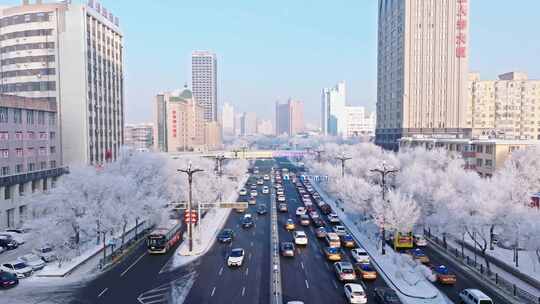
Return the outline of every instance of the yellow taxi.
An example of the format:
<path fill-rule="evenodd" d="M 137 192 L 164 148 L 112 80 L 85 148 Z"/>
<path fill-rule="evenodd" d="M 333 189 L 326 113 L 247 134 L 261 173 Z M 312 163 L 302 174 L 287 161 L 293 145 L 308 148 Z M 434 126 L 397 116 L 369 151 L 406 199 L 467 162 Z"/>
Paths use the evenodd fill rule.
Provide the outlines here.
<path fill-rule="evenodd" d="M 375 280 L 377 277 L 377 273 L 374 267 L 369 263 L 355 263 L 354 267 L 358 275 L 364 280 Z"/>
<path fill-rule="evenodd" d="M 285 229 L 291 231 L 295 229 L 295 224 L 293 220 L 292 219 L 288 219 L 286 222 L 285 227 Z"/>
<path fill-rule="evenodd" d="M 342 253 L 340 248 L 330 247 L 325 247 L 324 250 L 325 255 L 328 260 L 331 261 L 341 261 L 342 257 Z"/>

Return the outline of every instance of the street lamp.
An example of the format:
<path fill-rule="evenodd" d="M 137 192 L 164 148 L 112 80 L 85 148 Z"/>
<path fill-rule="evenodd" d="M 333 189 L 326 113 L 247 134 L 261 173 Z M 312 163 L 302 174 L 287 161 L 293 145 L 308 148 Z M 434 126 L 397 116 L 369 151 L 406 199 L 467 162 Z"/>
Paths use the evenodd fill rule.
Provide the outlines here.
<path fill-rule="evenodd" d="M 336 157 L 336 159 L 341 161 L 341 172 L 342 178 L 344 177 L 345 173 L 345 163 L 348 159 L 349 160 L 353 158 L 347 157 L 343 154 L 339 157 Z"/>
<path fill-rule="evenodd" d="M 218 176 L 220 176 L 221 177 L 223 173 L 223 163 L 226 158 L 224 155 L 219 155 L 215 157 L 216 163 L 216 169 Z"/>
<path fill-rule="evenodd" d="M 192 224 L 191 216 L 192 206 L 192 188 L 193 176 L 195 173 L 205 171 L 201 169 L 192 169 L 192 165 L 190 161 L 187 169 L 178 169 L 177 171 L 179 172 L 186 173 L 188 177 L 189 191 L 189 196 L 187 210 L 189 214 L 188 233 L 189 251 L 192 252 L 193 243 L 192 234 L 193 229 Z"/>
<path fill-rule="evenodd" d="M 382 182 L 381 181 L 382 196 L 383 204 L 387 204 L 386 203 L 385 195 L 386 189 L 386 176 L 390 174 L 394 174 L 398 172 L 400 170 L 396 169 L 390 169 L 386 167 L 386 163 L 384 162 L 383 161 L 382 168 L 383 169 L 373 169 L 369 171 L 380 174 Z M 381 236 L 382 250 L 382 254 L 385 255 L 385 225 L 384 212 L 383 214 L 382 232 Z M 384 205 L 382 206 L 385 207 Z"/>

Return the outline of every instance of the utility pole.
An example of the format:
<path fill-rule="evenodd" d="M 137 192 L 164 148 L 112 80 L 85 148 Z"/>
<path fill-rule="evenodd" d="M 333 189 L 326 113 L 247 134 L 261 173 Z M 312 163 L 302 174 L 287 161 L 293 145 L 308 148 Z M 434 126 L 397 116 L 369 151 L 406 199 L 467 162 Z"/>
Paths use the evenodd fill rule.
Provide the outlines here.
<path fill-rule="evenodd" d="M 386 176 L 390 174 L 394 174 L 398 172 L 400 170 L 396 169 L 390 169 L 386 167 L 386 163 L 384 162 L 383 161 L 382 169 L 373 169 L 369 171 L 373 172 L 378 173 L 381 175 L 382 186 L 381 184 L 382 192 L 382 196 L 383 204 L 386 204 L 385 194 L 386 190 Z M 385 256 L 385 226 L 384 213 L 383 215 L 383 221 L 381 239 L 382 249 L 381 253 Z"/>
<path fill-rule="evenodd" d="M 317 154 L 317 160 L 320 164 L 321 160 L 321 154 L 325 151 L 323 150 L 317 150 L 313 151 Z"/>
<path fill-rule="evenodd" d="M 336 157 L 336 159 L 341 161 L 341 172 L 342 178 L 344 177 L 345 173 L 345 163 L 348 159 L 349 160 L 353 158 L 347 157 L 343 154 L 339 157 Z"/>
<path fill-rule="evenodd" d="M 195 173 L 205 171 L 201 169 L 192 169 L 192 165 L 190 161 L 187 169 L 178 169 L 177 171 L 179 172 L 186 173 L 188 177 L 189 191 L 189 196 L 187 210 L 190 214 L 188 226 L 188 233 L 189 251 L 191 254 L 193 247 L 193 240 L 192 236 L 193 230 L 191 217 L 192 207 L 192 188 L 193 176 Z"/>

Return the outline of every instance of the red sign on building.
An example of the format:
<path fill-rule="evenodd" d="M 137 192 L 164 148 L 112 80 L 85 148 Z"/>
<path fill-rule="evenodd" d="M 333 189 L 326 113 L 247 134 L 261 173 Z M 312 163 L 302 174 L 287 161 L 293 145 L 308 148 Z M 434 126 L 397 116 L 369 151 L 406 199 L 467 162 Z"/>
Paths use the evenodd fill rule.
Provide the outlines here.
<path fill-rule="evenodd" d="M 457 12 L 456 31 L 456 58 L 467 58 L 467 38 L 468 16 L 468 0 L 457 0 Z"/>

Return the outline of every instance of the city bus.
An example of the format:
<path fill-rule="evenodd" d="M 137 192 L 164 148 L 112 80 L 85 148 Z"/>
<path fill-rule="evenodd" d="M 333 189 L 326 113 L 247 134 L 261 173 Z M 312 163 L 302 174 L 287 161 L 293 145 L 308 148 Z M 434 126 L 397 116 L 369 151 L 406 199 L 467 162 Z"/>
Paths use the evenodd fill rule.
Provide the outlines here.
<path fill-rule="evenodd" d="M 401 232 L 395 232 L 394 235 L 394 248 L 395 250 L 406 249 L 412 249 L 413 247 L 413 237 L 412 232 L 403 233 Z"/>
<path fill-rule="evenodd" d="M 147 249 L 150 254 L 164 254 L 177 243 L 181 240 L 182 236 L 182 221 L 178 219 L 169 219 L 167 222 L 163 223 L 158 226 L 148 235 L 147 240 Z"/>

